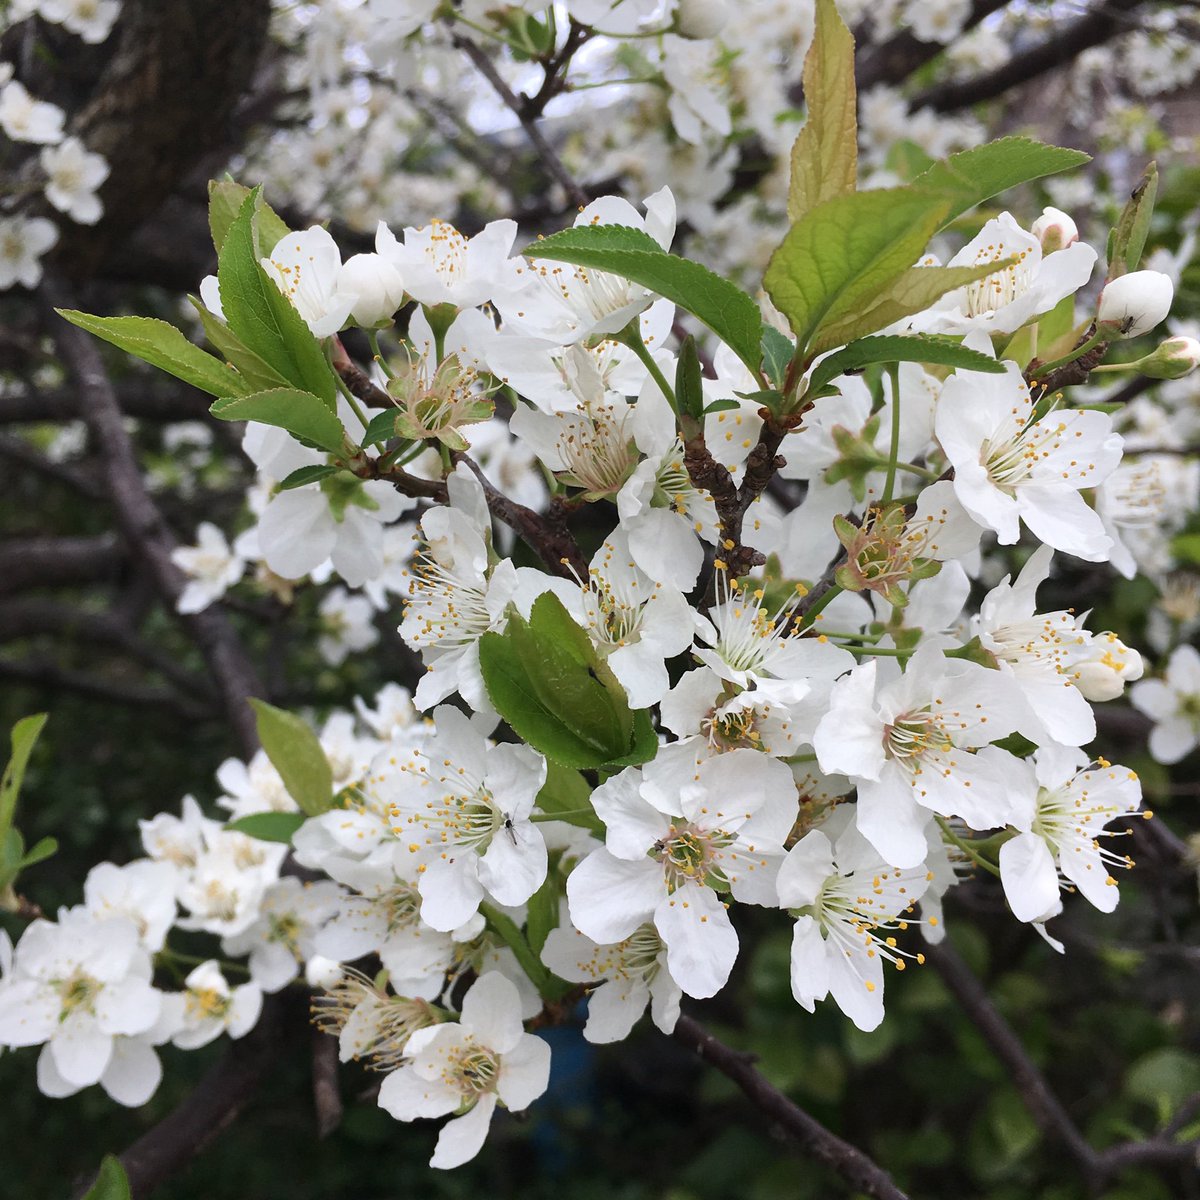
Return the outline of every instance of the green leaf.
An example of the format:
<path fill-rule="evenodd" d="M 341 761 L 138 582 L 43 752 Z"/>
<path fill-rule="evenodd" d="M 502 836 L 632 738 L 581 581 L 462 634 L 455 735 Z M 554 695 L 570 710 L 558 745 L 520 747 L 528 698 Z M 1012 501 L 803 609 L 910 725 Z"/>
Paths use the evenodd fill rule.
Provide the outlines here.
<path fill-rule="evenodd" d="M 720 412 L 740 409 L 740 405 L 736 400 L 728 399 L 719 399 L 708 404 L 703 410 L 703 415 L 706 416 Z M 777 393 L 764 393 L 768 396 L 775 397 Z"/>
<path fill-rule="evenodd" d="M 737 354 L 755 375 L 759 371 L 762 322 L 758 306 L 749 295 L 701 265 L 665 252 L 651 236 L 632 227 L 613 225 L 571 227 L 536 242 L 524 252 L 528 257 L 562 262 L 615 274 L 638 284 L 670 300 L 699 319 Z"/>
<path fill-rule="evenodd" d="M 928 168 L 913 181 L 912 187 L 943 198 L 949 206 L 939 229 L 983 201 L 1020 184 L 1078 167 L 1090 161 L 1090 156 L 1082 152 L 1045 144 L 1023 136 L 1010 136 L 952 155 Z"/>
<path fill-rule="evenodd" d="M 1108 247 L 1108 280 L 1138 269 L 1149 231 L 1158 189 L 1158 175 L 1156 163 L 1151 162 L 1134 190 L 1109 238 Z"/>
<path fill-rule="evenodd" d="M 559 882 L 557 871 L 550 870 L 542 884 L 528 901 L 526 923 L 527 942 L 534 953 L 540 955 L 550 931 L 558 926 L 560 917 Z"/>
<path fill-rule="evenodd" d="M 1141 1056 L 1131 1068 L 1126 1080 L 1126 1090 L 1133 1097 L 1155 1108 L 1161 1121 L 1165 1122 L 1193 1093 L 1200 1090 L 1200 1057 L 1176 1047 L 1164 1047 Z"/>
<path fill-rule="evenodd" d="M 258 736 L 269 759 L 279 773 L 288 792 L 306 815 L 315 816 L 327 811 L 333 803 L 333 781 L 331 768 L 315 732 L 301 718 L 253 697 L 249 702 L 255 711 Z"/>
<path fill-rule="evenodd" d="M 602 765 L 607 769 L 618 769 L 628 766 L 639 765 L 653 759 L 658 752 L 659 742 L 648 711 L 643 708 L 634 712 L 632 749 L 627 753 Z"/>
<path fill-rule="evenodd" d="M 488 927 L 504 941 L 514 953 L 520 965 L 543 999 L 553 1002 L 560 999 L 571 987 L 552 974 L 534 951 L 516 923 L 509 917 L 491 904 L 482 903 L 479 910 L 484 917 Z"/>
<path fill-rule="evenodd" d="M 242 343 L 224 322 L 208 311 L 198 297 L 189 296 L 189 300 L 198 313 L 209 342 L 244 378 L 252 391 L 290 386 L 287 380 L 265 361 Z"/>
<path fill-rule="evenodd" d="M 5 834 L 12 824 L 18 798 L 32 750 L 48 718 L 48 713 L 39 713 L 22 718 L 15 723 L 10 733 L 11 754 L 0 780 L 0 835 Z"/>
<path fill-rule="evenodd" d="M 45 860 L 57 853 L 60 844 L 52 836 L 47 836 L 40 839 L 28 852 L 24 853 L 19 864 L 21 868 L 29 867 Z"/>
<path fill-rule="evenodd" d="M 256 353 L 298 389 L 311 392 L 325 402 L 332 413 L 335 409 L 336 382 L 321 346 L 296 309 L 262 268 L 255 250 L 254 224 L 259 188 L 245 199 L 225 238 L 219 258 L 218 275 L 222 305 L 228 326 L 247 347 Z"/>
<path fill-rule="evenodd" d="M 815 32 L 803 65 L 803 90 L 808 120 L 793 145 L 787 208 L 789 221 L 796 222 L 817 205 L 836 196 L 854 192 L 857 179 L 857 106 L 854 67 L 854 40 L 840 16 L 833 0 L 817 0 Z"/>
<path fill-rule="evenodd" d="M 855 315 L 903 275 L 920 256 L 947 211 L 946 203 L 909 188 L 877 190 L 840 196 L 820 204 L 793 226 L 773 255 L 764 278 L 764 286 L 778 309 L 786 316 L 802 347 L 811 356 L 818 331 L 842 318 Z"/>
<path fill-rule="evenodd" d="M 304 813 L 274 812 L 262 812 L 248 815 L 225 825 L 226 830 L 242 833 L 258 840 L 290 844 L 293 836 L 307 818 Z"/>
<path fill-rule="evenodd" d="M 372 417 L 365 430 L 360 440 L 360 445 L 369 446 L 386 441 L 397 436 L 396 427 L 396 421 L 399 411 L 394 408 L 388 408 Z"/>
<path fill-rule="evenodd" d="M 541 813 L 588 830 L 603 838 L 605 832 L 603 824 L 593 810 L 590 799 L 592 787 L 579 771 L 564 766 L 548 758 L 546 780 L 536 799 L 536 807 Z"/>
<path fill-rule="evenodd" d="M 874 363 L 913 362 L 927 363 L 993 374 L 1004 373 L 1004 365 L 986 354 L 970 349 L 951 339 L 932 336 L 910 336 L 890 335 L 864 338 L 850 343 L 844 349 L 826 357 L 815 367 L 809 381 L 809 390 L 817 391 L 830 381 L 847 372 Z"/>
<path fill-rule="evenodd" d="M 535 601 L 528 623 L 514 612 L 504 633 L 486 633 L 480 641 L 480 669 L 492 704 L 518 736 L 551 759 L 569 768 L 593 768 L 630 751 L 633 744 L 633 716 L 621 686 L 596 651 L 585 631 L 576 624 L 555 594 L 546 592 Z"/>
<path fill-rule="evenodd" d="M 687 417 L 697 424 L 703 416 L 705 405 L 701 367 L 694 337 L 688 334 L 683 343 L 677 362 L 675 390 L 679 414 Z"/>
<path fill-rule="evenodd" d="M 245 394 L 253 388 L 225 363 L 196 346 L 179 330 L 165 321 L 134 316 L 100 317 L 72 310 L 56 309 L 58 313 L 69 322 L 132 355 L 213 396 L 225 397 Z"/>
<path fill-rule="evenodd" d="M 795 353 L 796 348 L 791 339 L 771 325 L 764 325 L 761 340 L 763 370 L 772 386 L 777 389 L 783 386 L 788 368 Z"/>
<path fill-rule="evenodd" d="M 297 437 L 331 453 L 339 453 L 344 447 L 345 433 L 340 421 L 317 395 L 290 388 L 279 388 L 216 401 L 210 408 L 212 415 L 222 420 L 233 421 L 251 420 L 283 428 Z"/>
<path fill-rule="evenodd" d="M 118 1158 L 112 1155 L 106 1155 L 102 1161 L 95 1183 L 84 1196 L 82 1200 L 132 1200 L 130 1187 L 126 1173 Z"/>
<path fill-rule="evenodd" d="M 215 250 L 220 254 L 227 234 L 243 204 L 252 190 L 229 179 L 209 182 L 209 223 Z M 261 255 L 268 255 L 277 243 L 290 232 L 288 226 L 261 197 L 260 192 L 255 215 L 256 247 Z"/>
<path fill-rule="evenodd" d="M 865 336 L 924 309 L 943 295 L 1015 262 L 1016 258 L 999 262 L 967 267 L 910 267 L 875 297 L 865 302 L 863 308 L 825 324 L 808 350 L 814 355 Z"/>
<path fill-rule="evenodd" d="M 287 475 L 278 485 L 278 491 L 291 490 L 323 479 L 338 472 L 340 468 L 327 464 L 325 465 L 311 465 L 298 468 Z"/>

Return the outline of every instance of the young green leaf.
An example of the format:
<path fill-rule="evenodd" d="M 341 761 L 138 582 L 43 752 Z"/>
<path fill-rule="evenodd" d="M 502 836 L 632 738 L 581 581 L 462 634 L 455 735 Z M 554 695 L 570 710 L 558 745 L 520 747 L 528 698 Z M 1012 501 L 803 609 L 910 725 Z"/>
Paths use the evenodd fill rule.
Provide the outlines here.
<path fill-rule="evenodd" d="M 480 667 L 491 703 L 518 735 L 553 761 L 578 769 L 596 767 L 629 751 L 633 745 L 634 718 L 620 685 L 593 647 L 585 631 L 576 624 L 553 593 L 546 593 L 535 601 L 528 623 L 514 613 L 504 633 L 486 633 L 480 643 Z"/>
<path fill-rule="evenodd" d="M 255 839 L 286 844 L 290 844 L 293 836 L 307 818 L 304 813 L 274 812 L 262 812 L 251 814 L 229 823 L 224 827 L 228 830 L 242 833 Z"/>
<path fill-rule="evenodd" d="M 195 345 L 179 330 L 165 321 L 134 316 L 100 317 L 72 310 L 57 309 L 64 319 L 124 351 L 217 398 L 247 394 L 252 388 L 250 384 L 228 365 Z"/>
<path fill-rule="evenodd" d="M 25 717 L 16 722 L 10 733 L 11 754 L 0 780 L 0 836 L 11 827 L 19 794 L 32 750 L 48 718 L 48 714 L 41 713 Z"/>
<path fill-rule="evenodd" d="M 855 190 L 857 178 L 857 105 L 854 66 L 854 38 L 840 17 L 834 0 L 817 0 L 815 32 L 804 62 L 803 89 L 808 118 L 792 149 L 787 212 L 793 224 L 821 202 Z"/>
<path fill-rule="evenodd" d="M 540 955 L 550 931 L 558 926 L 560 914 L 560 888 L 561 884 L 556 871 L 550 870 L 542 884 L 527 902 L 526 933 L 529 946 L 535 953 Z"/>
<path fill-rule="evenodd" d="M 388 408 L 374 415 L 368 424 L 361 437 L 360 442 L 361 446 L 369 446 L 386 441 L 397 436 L 396 429 L 396 421 L 399 411 L 394 408 Z"/>
<path fill-rule="evenodd" d="M 1010 259 L 998 262 L 966 267 L 910 267 L 876 296 L 865 301 L 861 309 L 825 323 L 809 347 L 809 353 L 815 355 L 873 333 L 926 308 L 943 295 L 1003 268 L 1016 260 Z"/>
<path fill-rule="evenodd" d="M 839 196 L 818 205 L 793 226 L 771 258 L 763 284 L 778 309 L 786 316 L 802 347 L 811 355 L 812 342 L 820 329 L 857 312 L 894 283 L 919 258 L 946 211 L 946 203 L 909 188 L 876 190 Z"/>
<path fill-rule="evenodd" d="M 94 1184 L 84 1196 L 82 1200 L 131 1200 L 131 1191 L 127 1175 L 118 1158 L 112 1155 L 106 1155 L 102 1162 Z"/>
<path fill-rule="evenodd" d="M 230 179 L 209 182 L 209 225 L 215 250 L 220 254 L 229 229 L 250 193 L 250 189 Z M 259 195 L 255 220 L 256 235 L 256 248 L 261 255 L 268 255 L 278 241 L 291 232 L 286 224 Z"/>
<path fill-rule="evenodd" d="M 46 860 L 58 851 L 58 843 L 56 839 L 46 835 L 38 841 L 30 850 L 24 853 L 19 864 L 21 868 L 26 868 Z"/>
<path fill-rule="evenodd" d="M 788 368 L 796 348 L 792 340 L 779 330 L 769 325 L 764 325 L 761 340 L 763 370 L 772 386 L 777 389 L 783 386 Z"/>
<path fill-rule="evenodd" d="M 705 403 L 703 389 L 702 373 L 694 336 L 688 335 L 683 342 L 677 362 L 675 389 L 676 399 L 680 416 L 689 418 L 697 424 L 703 416 Z"/>
<path fill-rule="evenodd" d="M 341 468 L 329 464 L 324 465 L 311 465 L 298 468 L 287 475 L 278 485 L 278 491 L 292 490 L 323 479 L 337 473 Z"/>
<path fill-rule="evenodd" d="M 1107 279 L 1111 280 L 1138 268 L 1149 231 L 1157 194 L 1158 176 L 1156 163 L 1151 162 L 1134 190 L 1109 238 Z"/>
<path fill-rule="evenodd" d="M 288 380 L 261 358 L 242 343 L 224 323 L 207 309 L 197 297 L 189 295 L 189 300 L 198 313 L 208 341 L 239 373 L 249 386 L 250 391 L 267 390 L 279 387 L 290 387 Z"/>
<path fill-rule="evenodd" d="M 251 420 L 283 428 L 297 437 L 331 453 L 340 453 L 345 441 L 345 431 L 340 421 L 318 397 L 310 393 L 289 388 L 279 388 L 216 401 L 209 409 L 213 416 L 226 421 Z"/>
<path fill-rule="evenodd" d="M 701 265 L 665 252 L 651 236 L 632 227 L 613 225 L 571 227 L 536 242 L 524 252 L 531 258 L 558 261 L 618 275 L 670 300 L 699 319 L 737 354 L 752 372 L 757 373 L 761 358 L 760 339 L 763 320 L 753 299 L 734 285 Z"/>
<path fill-rule="evenodd" d="M 591 805 L 591 786 L 579 771 L 564 766 L 548 758 L 546 780 L 537 797 L 536 806 L 539 811 L 568 823 L 590 830 L 600 838 L 604 837 L 604 827 Z"/>
<path fill-rule="evenodd" d="M 305 815 L 315 816 L 330 809 L 333 801 L 333 781 L 331 768 L 315 732 L 301 718 L 253 697 L 249 702 L 255 711 L 258 736 L 269 759 L 279 773 L 288 792 Z"/>
<path fill-rule="evenodd" d="M 637 765 L 650 761 L 657 754 L 659 746 L 658 736 L 655 731 L 648 710 L 640 709 L 634 712 L 632 744 L 628 753 L 602 764 L 607 770 L 618 770 L 626 766 Z"/>
<path fill-rule="evenodd" d="M 935 164 L 914 179 L 912 187 L 944 199 L 948 204 L 940 229 L 963 213 L 990 198 L 1015 186 L 1080 166 L 1091 160 L 1089 156 L 1082 152 L 1045 144 L 1023 136 L 1009 136 L 953 155 Z"/>
<path fill-rule="evenodd" d="M 259 192 L 256 188 L 244 201 L 228 231 L 219 256 L 218 279 L 226 322 L 237 337 L 296 387 L 314 394 L 327 404 L 331 412 L 335 409 L 336 382 L 321 346 L 301 316 L 261 266 L 255 249 L 254 221 Z"/>
<path fill-rule="evenodd" d="M 822 359 L 809 378 L 809 390 L 817 391 L 838 376 L 873 363 L 916 362 L 933 364 L 986 373 L 1003 373 L 1005 367 L 994 358 L 947 338 L 931 336 L 906 336 L 895 335 L 864 338 L 850 343 L 843 349 Z"/>

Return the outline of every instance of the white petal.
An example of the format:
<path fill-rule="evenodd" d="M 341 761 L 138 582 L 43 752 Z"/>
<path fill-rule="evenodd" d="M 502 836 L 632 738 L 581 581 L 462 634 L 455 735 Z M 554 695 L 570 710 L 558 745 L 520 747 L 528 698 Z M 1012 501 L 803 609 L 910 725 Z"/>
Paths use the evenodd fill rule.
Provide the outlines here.
<path fill-rule="evenodd" d="M 468 1113 L 447 1123 L 441 1131 L 430 1166 L 437 1169 L 451 1169 L 471 1160 L 477 1155 L 485 1142 L 496 1103 L 496 1096 L 485 1093 Z"/>
<path fill-rule="evenodd" d="M 568 878 L 567 893 L 572 924 L 586 936 L 603 945 L 619 942 L 628 937 L 642 924 L 651 918 L 666 889 L 662 868 L 647 857 L 634 862 L 617 859 L 605 849 L 598 849 L 576 867 Z"/>
<path fill-rule="evenodd" d="M 520 1003 L 516 986 L 497 971 L 492 971 L 481 976 L 466 994 L 462 1005 L 461 1024 L 475 1039 L 502 1055 L 511 1051 L 520 1041 L 524 1034 L 520 1013 Z"/>
<path fill-rule="evenodd" d="M 1022 833 L 1001 845 L 999 856 L 1002 885 L 1010 907 L 1018 920 L 1029 922 L 1044 919 L 1053 907 L 1059 903 L 1059 888 L 1057 872 L 1052 853 L 1044 840 L 1035 833 Z"/>
<path fill-rule="evenodd" d="M 158 1055 L 151 1045 L 136 1039 L 121 1038 L 116 1041 L 112 1058 L 100 1081 L 102 1087 L 112 1100 L 127 1107 L 139 1107 L 150 1100 L 162 1079 L 163 1069 Z"/>
<path fill-rule="evenodd" d="M 667 963 L 671 976 L 687 994 L 696 998 L 706 998 L 715 994 L 727 981 L 738 953 L 738 938 L 724 906 L 712 890 L 704 886 L 689 884 L 678 889 L 659 903 L 654 915 L 655 924 L 668 948 Z"/>
<path fill-rule="evenodd" d="M 544 1093 L 548 1085 L 550 1069 L 551 1051 L 547 1042 L 533 1034 L 522 1034 L 516 1046 L 502 1057 L 497 1084 L 497 1093 L 508 1109 L 515 1111 L 522 1110 Z"/>

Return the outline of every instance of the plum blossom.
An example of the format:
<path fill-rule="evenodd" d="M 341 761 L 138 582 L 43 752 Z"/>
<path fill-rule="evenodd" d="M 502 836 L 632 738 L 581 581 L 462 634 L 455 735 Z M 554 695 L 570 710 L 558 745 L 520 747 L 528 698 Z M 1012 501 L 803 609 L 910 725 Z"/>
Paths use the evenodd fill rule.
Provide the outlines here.
<path fill-rule="evenodd" d="M 649 1005 L 655 1025 L 665 1033 L 671 1033 L 678 1018 L 681 990 L 671 977 L 666 966 L 666 946 L 652 924 L 645 924 L 619 943 L 601 946 L 566 924 L 550 931 L 540 957 L 556 976 L 570 982 L 596 985 L 588 997 L 588 1016 L 583 1032 L 588 1041 L 599 1044 L 624 1040 Z"/>
<path fill-rule="evenodd" d="M 738 938 L 718 892 L 749 903 L 775 904 L 774 880 L 796 812 L 796 786 L 786 765 L 750 749 L 738 749 L 701 762 L 689 780 L 681 782 L 676 771 L 629 768 L 604 783 L 592 793 L 592 804 L 607 828 L 605 846 L 592 852 L 571 874 L 566 885 L 572 925 L 602 946 L 625 941 L 641 926 L 651 922 L 667 947 L 667 971 L 684 992 L 700 999 L 715 994 L 726 981 L 738 953 Z"/>
<path fill-rule="evenodd" d="M 999 863 L 1003 888 L 1014 915 L 1021 921 L 1042 922 L 1061 910 L 1060 889 L 1073 885 L 1101 912 L 1112 912 L 1120 899 L 1111 869 L 1133 865 L 1130 859 L 1101 846 L 1100 837 L 1127 836 L 1127 831 L 1107 831 L 1106 826 L 1116 819 L 1137 814 L 1141 806 L 1141 786 L 1136 773 L 1101 759 L 1082 770 L 1086 756 L 1068 749 L 1043 746 L 1032 758 L 1036 799 L 1030 825 L 1000 846 Z"/>
<path fill-rule="evenodd" d="M 226 1031 L 233 1040 L 246 1036 L 257 1022 L 262 1008 L 262 989 L 253 981 L 231 987 L 215 960 L 209 960 L 195 967 L 185 979 L 183 992 L 165 994 L 163 1004 L 165 1022 L 175 1030 L 170 1037 L 173 1044 L 183 1049 L 194 1049 L 206 1045 Z"/>
<path fill-rule="evenodd" d="M 170 553 L 172 561 L 189 578 L 176 604 L 177 611 L 186 614 L 202 611 L 223 596 L 227 590 L 241 579 L 245 569 L 245 561 L 229 544 L 223 532 L 211 522 L 202 522 L 197 528 L 197 546 L 178 547 Z"/>
<path fill-rule="evenodd" d="M 80 224 L 95 225 L 104 211 L 95 190 L 109 177 L 110 169 L 103 156 L 88 151 L 79 138 L 69 137 L 56 146 L 48 146 L 41 152 L 40 163 L 47 176 L 45 189 L 46 197 L 55 208 Z"/>
<path fill-rule="evenodd" d="M 1154 722 L 1149 741 L 1150 752 L 1157 761 L 1167 764 L 1179 763 L 1200 744 L 1200 654 L 1193 646 L 1185 644 L 1177 647 L 1170 655 L 1163 680 L 1153 679 L 1135 684 L 1131 691 L 1131 700 L 1134 706 Z"/>
<path fill-rule="evenodd" d="M 420 915 L 433 929 L 449 932 L 473 917 L 486 895 L 502 905 L 524 904 L 544 880 L 547 868 L 547 847 L 538 826 L 530 820 L 534 802 L 546 778 L 546 760 L 528 746 L 507 744 L 493 747 L 460 711 L 443 705 L 434 712 L 435 736 L 411 749 L 372 784 L 376 794 L 388 800 L 392 832 L 403 850 L 399 874 L 419 873 Z"/>
<path fill-rule="evenodd" d="M 1011 334 L 1083 287 L 1090 278 L 1097 256 L 1093 248 L 1079 241 L 1044 256 L 1039 237 L 1022 229 L 1010 214 L 1004 213 L 985 224 L 978 235 L 947 263 L 949 267 L 982 265 L 1015 257 L 1019 261 L 948 294 L 909 323 L 914 330 L 929 333 L 966 334 L 976 330 L 999 334 Z"/>
<path fill-rule="evenodd" d="M 809 1011 L 829 994 L 860 1030 L 871 1031 L 884 1019 L 884 961 L 904 970 L 906 953 L 896 947 L 895 931 L 907 929 L 915 906 L 926 890 L 930 876 L 924 862 L 902 869 L 889 865 L 852 823 L 835 814 L 820 828 L 809 831 L 790 849 L 778 875 L 779 902 L 796 916 L 791 953 L 791 985 L 796 1001 Z"/>
<path fill-rule="evenodd" d="M 1008 781 L 1014 757 L 989 743 L 1015 732 L 1023 710 L 1020 694 L 1008 676 L 967 661 L 944 658 L 936 644 L 919 647 L 901 676 L 887 683 L 877 679 L 878 659 L 859 667 L 834 685 L 828 710 L 817 728 L 813 742 L 821 770 L 849 775 L 858 784 L 858 828 L 888 864 L 911 869 L 926 858 L 926 827 L 932 814 L 962 818 L 971 829 L 989 830 L 1020 819 L 1022 802 L 1010 792 Z"/>
<path fill-rule="evenodd" d="M 358 300 L 357 294 L 345 290 L 340 252 L 331 235 L 322 226 L 314 226 L 304 231 L 285 235 L 275 246 L 268 257 L 261 260 L 262 267 L 297 310 L 315 336 L 323 338 L 339 332 Z"/>
<path fill-rule="evenodd" d="M 163 997 L 151 984 L 152 968 L 149 953 L 141 946 L 136 925 L 124 917 L 101 918 L 84 908 L 60 911 L 58 923 L 38 918 L 30 924 L 15 947 L 13 962 L 0 987 L 0 1044 L 14 1048 L 43 1044 L 42 1054 L 55 1076 L 74 1090 L 99 1082 L 112 1062 L 117 1038 L 146 1034 L 159 1018 Z"/>
<path fill-rule="evenodd" d="M 494 972 L 481 976 L 464 997 L 459 1021 L 433 1025 L 413 1032 L 405 1047 L 406 1063 L 383 1079 L 378 1104 L 400 1121 L 460 1113 L 443 1127 L 430 1166 L 449 1170 L 475 1157 L 484 1143 L 497 1104 L 517 1112 L 524 1109 L 547 1089 L 551 1050 L 547 1043 L 523 1030 L 517 989 L 506 978 Z"/>
<path fill-rule="evenodd" d="M 1051 547 L 1090 561 L 1105 561 L 1113 544 L 1096 512 L 1087 505 L 1079 490 L 1101 484 L 1120 463 L 1123 442 L 1106 413 L 1084 409 L 1050 411 L 1038 419 L 1032 398 L 1016 363 L 1006 362 L 1004 374 L 957 373 L 944 384 L 935 414 L 936 437 L 954 470 L 954 488 L 960 502 L 974 520 L 997 533 L 1001 545 L 1015 544 L 1022 520 L 1034 535 Z"/>

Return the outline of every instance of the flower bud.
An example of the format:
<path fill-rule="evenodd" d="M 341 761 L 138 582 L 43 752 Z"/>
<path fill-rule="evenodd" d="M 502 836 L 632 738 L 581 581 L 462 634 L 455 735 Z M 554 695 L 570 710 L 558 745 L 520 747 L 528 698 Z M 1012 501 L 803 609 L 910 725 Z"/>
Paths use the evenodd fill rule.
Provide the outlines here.
<path fill-rule="evenodd" d="M 398 269 L 377 253 L 354 255 L 342 266 L 338 281 L 338 291 L 357 297 L 351 312 L 352 319 L 359 326 L 368 328 L 377 327 L 390 321 L 403 301 L 404 283 Z"/>
<path fill-rule="evenodd" d="M 1101 293 L 1099 300 L 1098 317 L 1099 325 L 1113 337 L 1124 338 L 1135 337 L 1152 329 L 1168 316 L 1173 298 L 1173 284 L 1168 275 L 1148 269 L 1123 275 L 1108 282 Z"/>
<path fill-rule="evenodd" d="M 676 13 L 676 26 L 679 34 L 683 37 L 696 40 L 706 40 L 714 37 L 726 26 L 729 16 L 727 0 L 680 0 Z"/>
<path fill-rule="evenodd" d="M 1044 255 L 1069 247 L 1080 239 L 1076 224 L 1070 216 L 1054 207 L 1045 207 L 1041 216 L 1033 224 L 1031 232 L 1040 242 Z"/>
<path fill-rule="evenodd" d="M 1160 343 L 1153 353 L 1130 364 L 1130 368 L 1149 378 L 1160 379 L 1177 379 L 1188 375 L 1200 365 L 1200 341 L 1189 336 L 1178 335 L 1169 338 Z"/>

